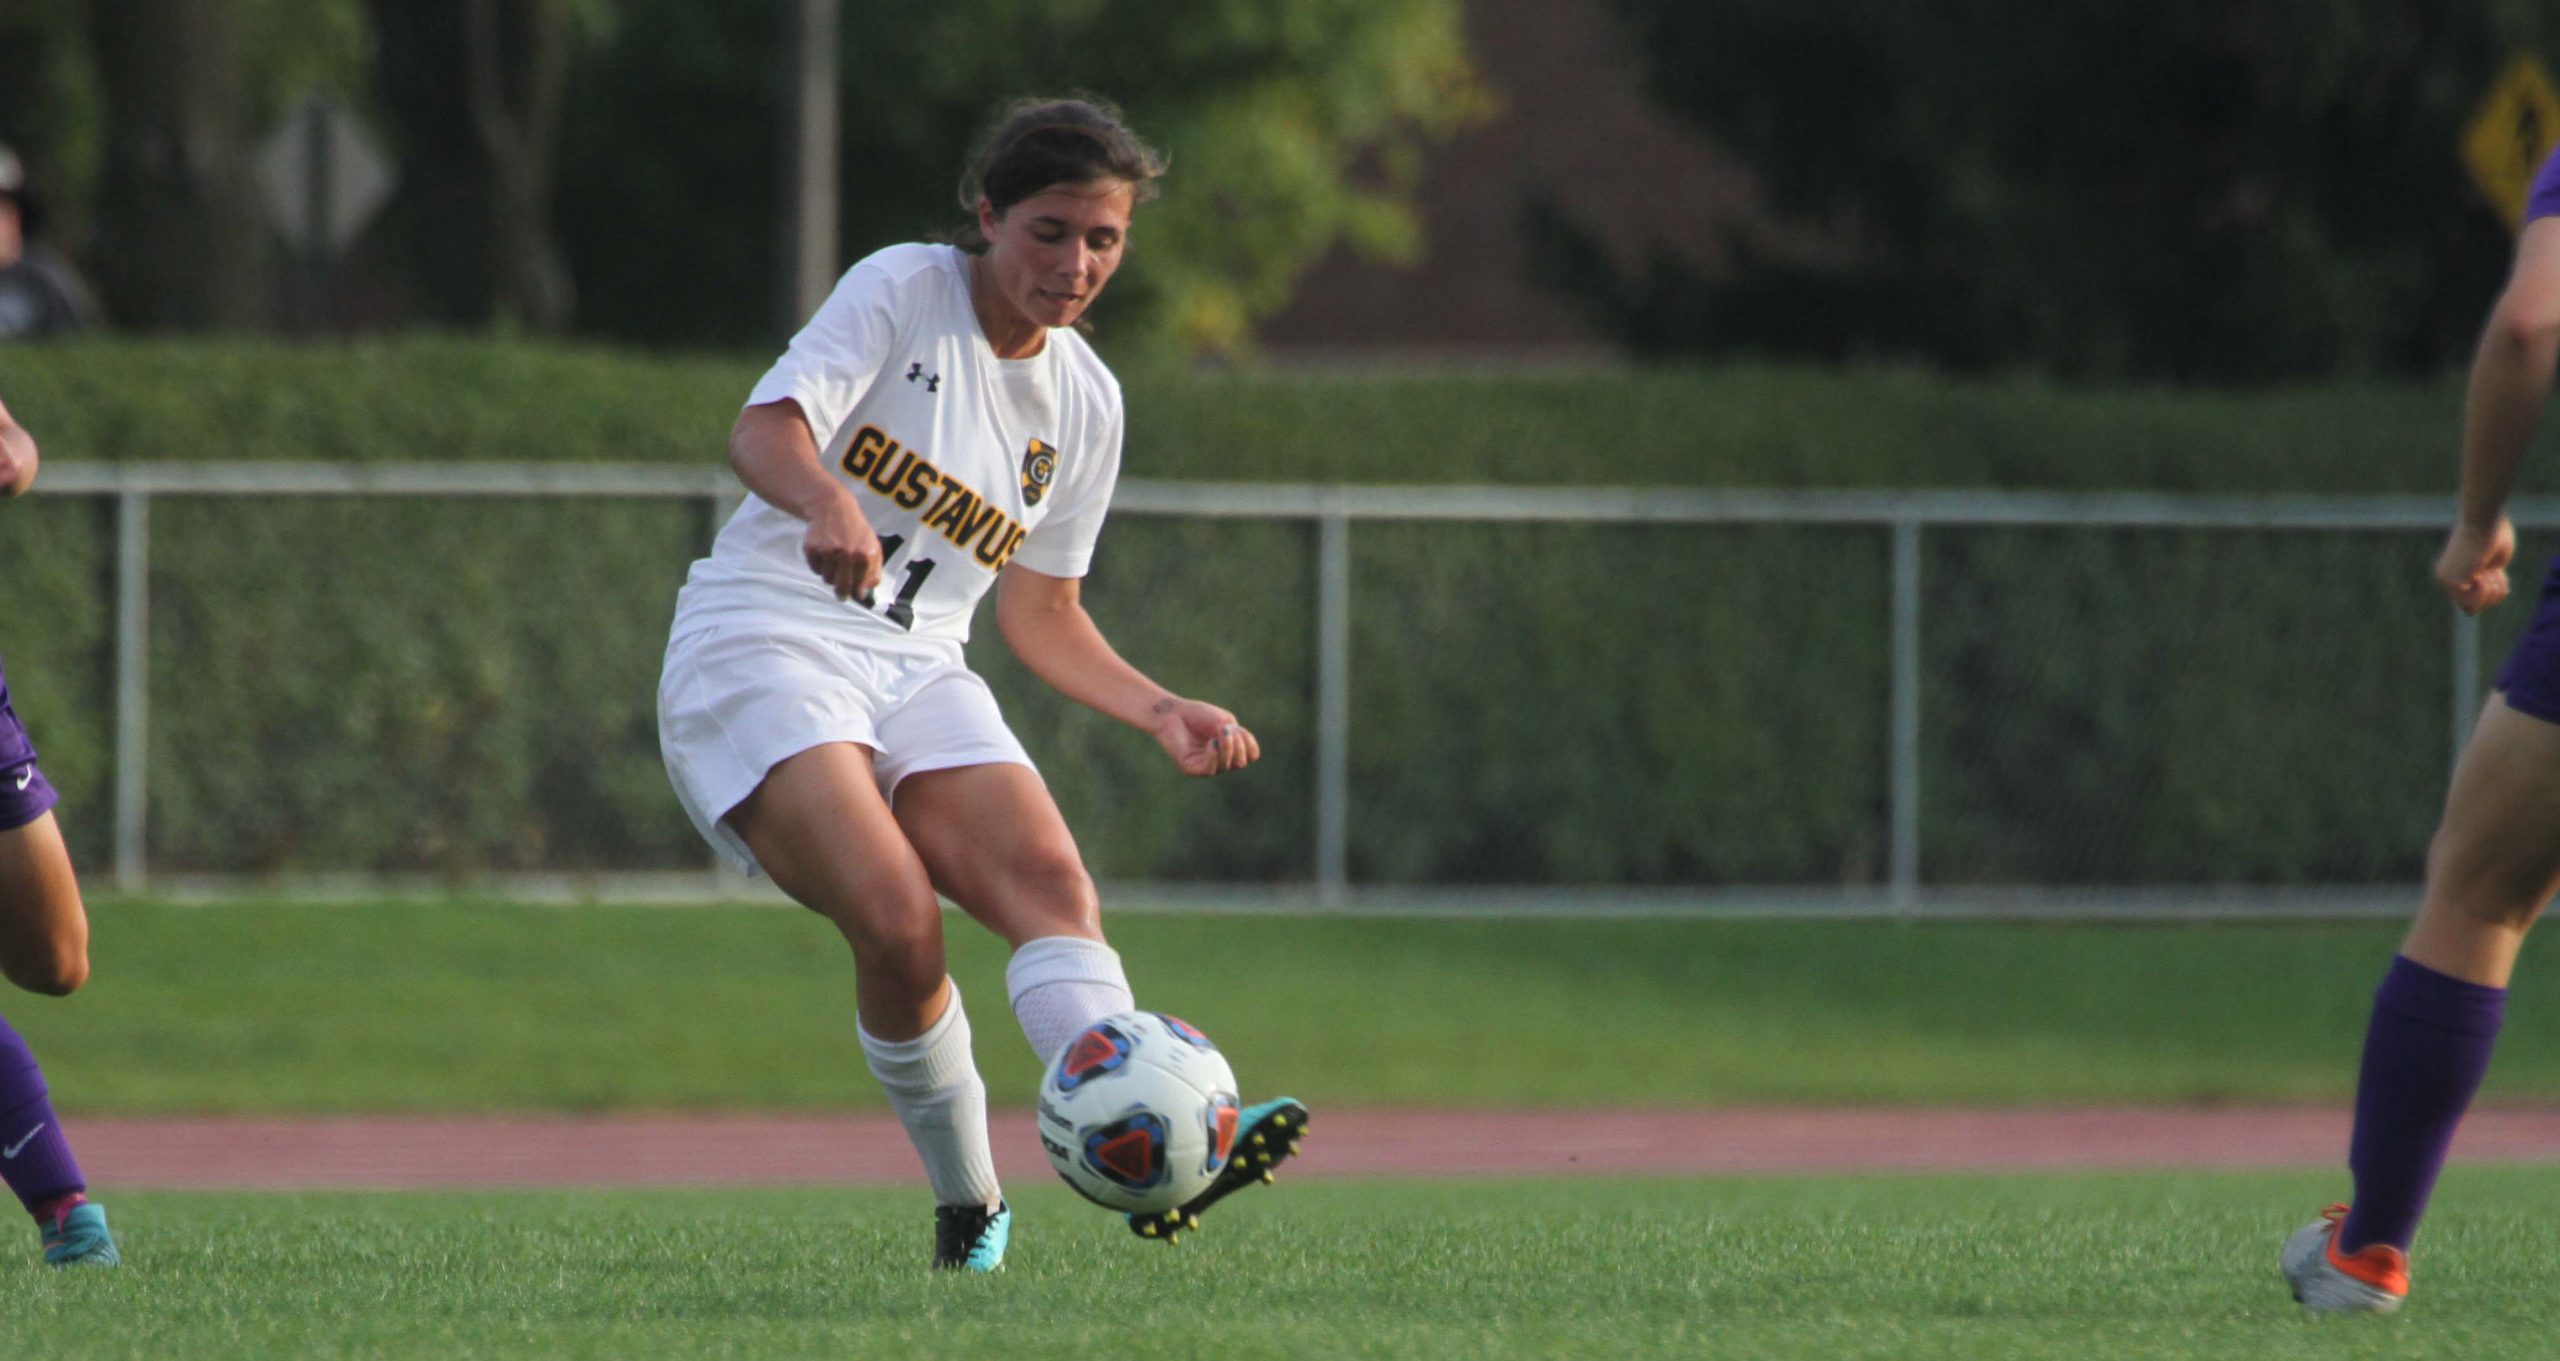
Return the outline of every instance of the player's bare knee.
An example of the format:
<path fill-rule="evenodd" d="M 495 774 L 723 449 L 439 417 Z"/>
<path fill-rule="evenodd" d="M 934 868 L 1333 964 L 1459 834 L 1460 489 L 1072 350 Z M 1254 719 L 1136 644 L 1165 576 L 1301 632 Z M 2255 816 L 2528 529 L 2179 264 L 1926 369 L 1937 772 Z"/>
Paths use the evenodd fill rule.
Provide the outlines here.
<path fill-rule="evenodd" d="M 2512 885 L 2481 898 L 2472 910 L 2484 921 L 2501 928 L 2521 933 L 2530 928 L 2541 914 L 2549 898 L 2549 886 L 2537 884 L 2530 886 Z"/>
<path fill-rule="evenodd" d="M 49 996 L 67 996 L 77 991 L 89 979 L 90 967 L 85 948 L 75 943 L 64 942 L 34 953 L 30 958 L 13 958 L 7 961 L 6 975 L 13 984 L 28 991 Z"/>
<path fill-rule="evenodd" d="M 1099 897 L 1091 876 L 1073 847 L 1036 846 L 1023 848 L 1008 867 L 1008 876 L 1018 897 L 1041 918 L 1061 928 L 1096 928 L 1099 921 Z"/>
<path fill-rule="evenodd" d="M 2490 876 L 2476 876 L 2467 878 L 2432 878 L 2428 887 L 2426 911 L 2440 918 L 2469 923 L 2480 929 L 2510 931 L 2520 933 L 2531 926 L 2542 910 L 2546 898 L 2540 889 L 2526 889 Z"/>
<path fill-rule="evenodd" d="M 917 986 L 937 986 L 944 972 L 943 946 L 937 909 L 873 915 L 845 926 L 844 931 L 858 958 L 868 970 Z"/>

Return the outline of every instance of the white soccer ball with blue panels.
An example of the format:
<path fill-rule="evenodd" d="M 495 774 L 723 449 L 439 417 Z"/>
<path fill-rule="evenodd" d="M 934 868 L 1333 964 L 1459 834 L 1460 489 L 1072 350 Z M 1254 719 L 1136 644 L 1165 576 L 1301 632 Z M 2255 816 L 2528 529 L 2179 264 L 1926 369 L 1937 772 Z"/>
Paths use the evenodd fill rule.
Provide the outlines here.
<path fill-rule="evenodd" d="M 1210 1186 L 1233 1152 L 1239 1109 L 1236 1082 L 1229 1064 L 1202 1031 L 1177 1018 L 1143 1010 L 1106 1017 L 1071 1040 L 1047 1069 L 1039 1092 L 1037 1122 L 1042 1145 L 1063 1179 L 1089 1199 L 1110 1209 L 1137 1214 L 1159 1213 L 1181 1206 Z"/>

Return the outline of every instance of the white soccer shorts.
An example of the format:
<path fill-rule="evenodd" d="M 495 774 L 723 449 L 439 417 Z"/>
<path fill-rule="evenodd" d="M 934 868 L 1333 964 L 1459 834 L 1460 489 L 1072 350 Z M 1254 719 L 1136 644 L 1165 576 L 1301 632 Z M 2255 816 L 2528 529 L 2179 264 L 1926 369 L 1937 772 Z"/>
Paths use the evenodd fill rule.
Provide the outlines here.
<path fill-rule="evenodd" d="M 694 826 L 728 863 L 751 875 L 760 870 L 743 840 L 723 820 L 783 759 L 827 742 L 857 742 L 873 751 L 875 776 L 885 798 L 892 798 L 899 781 L 919 772 L 999 762 L 1037 768 L 1005 723 L 990 688 L 961 661 L 959 649 L 889 650 L 825 638 L 767 632 L 735 625 L 710 625 L 670 640 L 659 688 L 659 728 L 662 752 L 674 789 Z"/>

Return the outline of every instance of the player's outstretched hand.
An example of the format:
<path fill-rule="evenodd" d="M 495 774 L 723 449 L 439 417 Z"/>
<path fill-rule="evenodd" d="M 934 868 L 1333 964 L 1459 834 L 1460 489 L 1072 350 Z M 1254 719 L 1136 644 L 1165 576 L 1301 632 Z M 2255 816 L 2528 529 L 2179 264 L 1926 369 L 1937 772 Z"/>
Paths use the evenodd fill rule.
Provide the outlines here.
<path fill-rule="evenodd" d="M 2449 536 L 2434 570 L 2437 581 L 2460 610 L 2474 616 L 2506 599 L 2510 589 L 2507 567 L 2515 553 L 2515 532 L 2509 520 L 2503 515 L 2487 530 L 2459 522 Z"/>
<path fill-rule="evenodd" d="M 856 600 L 868 607 L 883 570 L 881 544 L 852 496 L 847 492 L 825 503 L 810 516 L 804 540 L 804 557 L 813 572 L 832 589 L 839 600 Z"/>
<path fill-rule="evenodd" d="M 1259 743 L 1231 712 L 1199 700 L 1177 700 L 1158 718 L 1153 735 L 1182 771 L 1193 776 L 1207 776 L 1244 767 L 1260 756 Z"/>

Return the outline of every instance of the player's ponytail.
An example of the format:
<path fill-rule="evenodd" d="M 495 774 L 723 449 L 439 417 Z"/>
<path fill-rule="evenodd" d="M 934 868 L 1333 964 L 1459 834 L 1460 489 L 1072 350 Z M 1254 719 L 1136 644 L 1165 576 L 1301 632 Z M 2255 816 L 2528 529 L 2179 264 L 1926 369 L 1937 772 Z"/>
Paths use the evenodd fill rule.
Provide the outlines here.
<path fill-rule="evenodd" d="M 983 196 L 1000 216 L 1018 202 L 1056 186 L 1116 181 L 1131 186 L 1133 206 L 1156 197 L 1155 181 L 1165 173 L 1166 159 L 1128 128 L 1116 107 L 1093 96 L 1066 98 L 1026 98 L 1013 102 L 980 134 L 959 185 L 959 200 L 969 224 L 953 237 L 953 244 L 975 255 L 989 246 L 976 221 L 977 204 Z"/>

